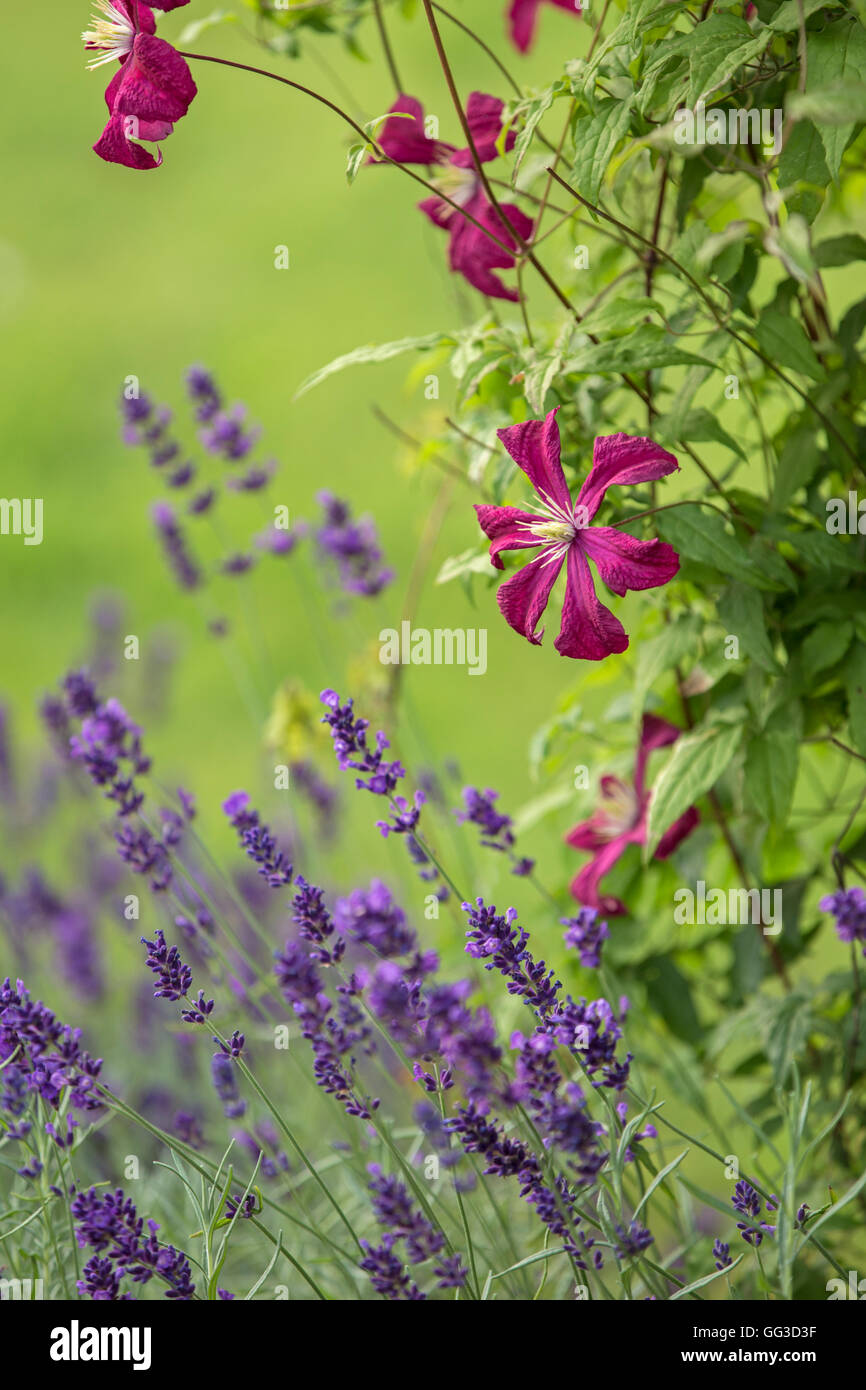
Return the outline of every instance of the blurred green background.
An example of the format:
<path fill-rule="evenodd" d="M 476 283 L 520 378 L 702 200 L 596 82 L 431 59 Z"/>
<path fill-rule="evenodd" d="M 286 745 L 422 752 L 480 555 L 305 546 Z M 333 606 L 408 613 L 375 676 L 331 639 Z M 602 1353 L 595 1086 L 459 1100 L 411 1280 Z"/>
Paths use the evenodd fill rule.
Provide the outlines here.
<path fill-rule="evenodd" d="M 440 479 L 435 470 L 408 468 L 410 456 L 371 414 L 372 401 L 412 432 L 437 426 L 448 411 L 448 373 L 438 403 L 424 401 L 422 376 L 406 387 L 409 360 L 345 372 L 295 403 L 292 394 L 310 371 L 358 345 L 453 326 L 462 320 L 445 259 L 446 241 L 416 210 L 417 190 L 394 170 L 366 168 L 351 189 L 343 173 L 350 134 L 329 111 L 275 83 L 217 66 L 193 64 L 200 95 L 164 147 L 162 168 L 142 173 L 104 164 L 90 151 L 104 124 L 107 68 L 88 73 L 79 36 L 89 17 L 87 1 L 49 0 L 40 9 L 37 58 L 32 16 L 23 6 L 6 12 L 1 60 L 5 102 L 23 118 L 5 153 L 1 264 L 3 495 L 45 498 L 45 539 L 40 548 L 3 538 L 2 693 L 13 700 L 18 731 L 33 730 L 35 700 L 86 647 L 87 610 L 94 591 L 119 591 L 128 606 L 123 628 L 147 643 L 156 625 L 174 626 L 182 651 L 171 719 L 148 739 L 165 776 L 191 769 L 203 804 L 249 782 L 259 753 L 218 644 L 203 637 L 198 612 L 175 588 L 160 559 L 148 517 L 148 504 L 162 492 L 143 452 L 125 448 L 119 439 L 118 396 L 125 375 L 137 374 L 143 390 L 185 412 L 180 376 L 193 361 L 210 366 L 229 400 L 243 400 L 264 428 L 264 451 L 281 465 L 273 495 L 298 515 L 314 516 L 313 495 L 325 485 L 377 519 L 385 555 L 399 579 L 377 603 L 356 602 L 353 622 L 314 637 L 286 568 L 269 563 L 255 577 L 257 602 L 279 677 L 298 674 L 315 690 L 327 683 L 344 689 L 347 657 L 384 626 L 399 625 L 408 573 Z M 501 787 L 504 805 L 527 797 L 525 742 L 561 690 L 577 679 L 548 646 L 532 652 L 504 626 L 490 596 L 475 611 L 457 585 L 432 587 L 441 559 L 478 541 L 470 492 L 460 488 L 434 555 L 417 620 L 427 625 L 489 628 L 488 674 L 483 679 L 432 667 L 408 670 L 407 683 L 431 747 L 458 760 L 468 780 Z M 281 60 L 255 44 L 251 29 L 226 24 L 203 33 L 195 48 L 281 71 L 372 117 L 386 110 L 393 96 L 370 20 L 358 35 L 371 61 L 352 59 L 338 39 L 305 34 L 301 61 Z M 538 80 L 565 57 L 586 51 L 587 28 L 546 5 L 538 44 L 523 60 L 504 41 L 504 4 L 493 24 L 489 4 L 461 8 L 468 22 L 476 21 L 523 81 Z M 458 134 L 425 26 L 388 12 L 404 82 L 440 119 L 444 139 Z M 460 81 L 501 93 L 504 84 L 489 60 L 460 31 L 449 27 L 448 40 Z M 171 40 L 210 7 L 200 2 L 159 20 L 159 32 Z M 236 616 L 238 590 L 229 579 L 215 583 L 217 604 Z M 273 267 L 277 244 L 289 246 L 291 269 Z M 484 311 L 470 290 L 460 296 L 470 318 Z M 246 512 L 239 502 L 234 535 L 243 543 Z"/>

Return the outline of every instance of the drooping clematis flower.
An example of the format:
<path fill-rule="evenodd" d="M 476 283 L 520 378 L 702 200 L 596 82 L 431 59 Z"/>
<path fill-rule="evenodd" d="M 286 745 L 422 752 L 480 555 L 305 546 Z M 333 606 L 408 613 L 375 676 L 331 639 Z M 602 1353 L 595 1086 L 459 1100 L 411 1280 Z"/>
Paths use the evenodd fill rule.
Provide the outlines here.
<path fill-rule="evenodd" d="M 516 48 L 522 53 L 527 52 L 533 40 L 537 23 L 538 11 L 543 0 L 511 0 L 508 12 L 509 35 Z M 583 10 L 577 0 L 549 0 L 553 4 L 574 14 L 581 15 Z"/>
<path fill-rule="evenodd" d="M 572 895 L 583 905 L 611 915 L 620 915 L 628 911 L 620 899 L 600 892 L 600 882 L 631 844 L 643 845 L 646 841 L 647 823 L 651 792 L 645 785 L 646 767 L 651 751 L 675 743 L 682 731 L 667 721 L 651 714 L 645 714 L 635 764 L 633 785 L 628 785 L 617 777 L 609 775 L 601 779 L 602 806 L 587 820 L 574 827 L 565 838 L 573 848 L 591 851 L 593 857 L 580 871 L 571 884 Z M 695 828 L 700 820 L 697 809 L 692 805 L 670 826 L 661 839 L 653 857 L 657 859 L 666 859 Z"/>
<path fill-rule="evenodd" d="M 94 0 L 97 11 L 92 20 L 93 27 L 82 35 L 85 47 L 95 55 L 87 65 L 92 69 L 117 60 L 121 64 L 105 91 L 110 118 L 94 149 L 102 159 L 136 169 L 157 168 L 163 159 L 160 151 L 157 158 L 136 140 L 159 142 L 171 134 L 175 122 L 186 114 L 197 90 L 186 62 L 170 44 L 155 36 L 156 22 L 152 9 L 141 0 Z M 189 0 L 163 0 L 159 8 L 168 11 L 186 4 Z"/>
<path fill-rule="evenodd" d="M 427 135 L 422 105 L 414 98 L 402 93 L 390 109 L 392 114 L 383 125 L 377 139 L 387 156 L 401 163 L 438 166 L 441 171 L 432 181 L 437 188 L 505 245 L 500 247 L 444 199 L 435 196 L 422 201 L 418 207 L 449 236 L 449 260 L 451 269 L 463 276 L 471 285 L 489 297 L 517 301 L 517 291 L 507 288 L 493 271 L 512 268 L 517 247 L 513 234 L 486 197 L 468 148 L 460 149 Z M 502 101 L 475 91 L 467 99 L 466 114 L 479 161 L 486 164 L 498 156 L 497 144 L 502 128 Z M 519 237 L 526 241 L 531 235 L 534 223 L 514 204 L 499 204 L 503 214 Z M 510 151 L 515 142 L 515 133 L 508 132 L 505 148 Z"/>
<path fill-rule="evenodd" d="M 588 562 L 592 558 L 604 583 L 617 595 L 657 587 L 671 580 L 679 569 L 679 557 L 670 545 L 657 539 L 641 541 L 617 529 L 590 525 L 610 485 L 631 485 L 658 479 L 679 469 L 675 457 L 647 438 L 616 434 L 595 439 L 592 467 L 573 504 L 560 462 L 560 437 L 554 408 L 544 420 L 535 420 L 496 431 L 510 455 L 531 481 L 541 503 L 533 513 L 507 506 L 475 505 L 479 523 L 490 540 L 490 562 L 498 569 L 505 568 L 499 554 L 505 550 L 540 549 L 540 553 L 499 588 L 496 600 L 509 625 L 537 646 L 544 634 L 535 632 L 563 564 L 567 570 L 561 629 L 554 646 L 562 656 L 597 661 L 628 648 L 628 638 L 619 620 L 598 600 Z"/>

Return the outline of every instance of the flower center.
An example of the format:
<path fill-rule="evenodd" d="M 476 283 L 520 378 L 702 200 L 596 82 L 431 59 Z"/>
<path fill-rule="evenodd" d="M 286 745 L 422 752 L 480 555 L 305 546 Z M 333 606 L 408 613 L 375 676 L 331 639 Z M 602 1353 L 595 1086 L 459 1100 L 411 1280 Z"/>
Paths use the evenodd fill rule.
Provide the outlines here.
<path fill-rule="evenodd" d="M 441 172 L 431 182 L 438 192 L 460 206 L 464 206 L 474 195 L 477 185 L 477 177 L 473 169 L 462 167 L 449 163 L 442 167 Z"/>
<path fill-rule="evenodd" d="M 94 69 L 101 65 L 124 58 L 132 51 L 136 31 L 135 24 L 129 16 L 108 0 L 94 0 L 96 11 L 91 20 L 92 28 L 81 35 L 85 48 L 96 53 L 86 66 L 90 69 Z"/>
<path fill-rule="evenodd" d="M 573 524 L 565 520 L 550 520 L 531 526 L 531 534 L 544 541 L 562 542 L 570 543 L 575 533 L 575 528 Z"/>
<path fill-rule="evenodd" d="M 612 840 L 632 829 L 637 822 L 640 811 L 640 803 L 634 788 L 616 779 L 612 779 L 604 789 L 604 807 L 603 816 L 604 824 L 597 827 L 600 838 Z"/>

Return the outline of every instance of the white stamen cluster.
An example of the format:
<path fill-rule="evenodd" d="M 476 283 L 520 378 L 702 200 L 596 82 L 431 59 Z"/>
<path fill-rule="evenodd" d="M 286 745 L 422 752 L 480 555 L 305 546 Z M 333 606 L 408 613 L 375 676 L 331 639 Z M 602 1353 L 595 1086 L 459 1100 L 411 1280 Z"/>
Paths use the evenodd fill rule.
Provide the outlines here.
<path fill-rule="evenodd" d="M 101 65 L 122 59 L 131 52 L 135 36 L 135 26 L 126 15 L 108 0 L 94 0 L 96 10 L 91 21 L 93 27 L 81 35 L 86 48 L 97 53 L 87 64 L 88 69 L 94 69 Z"/>

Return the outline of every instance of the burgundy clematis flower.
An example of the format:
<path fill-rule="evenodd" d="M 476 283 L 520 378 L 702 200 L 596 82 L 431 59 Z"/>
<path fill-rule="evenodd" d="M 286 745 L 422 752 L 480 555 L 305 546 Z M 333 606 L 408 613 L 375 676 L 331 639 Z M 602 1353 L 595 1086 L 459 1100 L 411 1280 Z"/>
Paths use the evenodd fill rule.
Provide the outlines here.
<path fill-rule="evenodd" d="M 470 149 L 460 149 L 427 135 L 422 106 L 416 99 L 402 93 L 390 109 L 393 114 L 383 125 L 377 141 L 388 156 L 401 163 L 439 166 L 442 172 L 432 180 L 437 188 L 510 249 L 501 248 L 450 204 L 435 196 L 421 202 L 418 207 L 438 226 L 449 233 L 449 265 L 479 291 L 491 297 L 517 301 L 517 292 L 506 287 L 493 271 L 512 268 L 517 247 L 514 236 L 488 200 L 472 162 Z M 503 102 L 496 98 L 473 91 L 467 100 L 466 113 L 478 158 L 485 164 L 498 156 L 496 144 L 502 129 Z M 500 208 L 517 235 L 526 241 L 532 234 L 533 222 L 514 204 L 500 204 Z M 516 139 L 512 130 L 506 138 L 506 150 L 512 149 Z"/>
<path fill-rule="evenodd" d="M 110 118 L 94 149 L 102 159 L 137 169 L 157 168 L 163 159 L 160 151 L 157 158 L 135 140 L 161 141 L 171 134 L 175 122 L 186 114 L 197 90 L 186 62 L 170 44 L 155 36 L 156 21 L 152 9 L 141 0 L 94 0 L 98 12 L 93 16 L 92 29 L 82 35 L 85 47 L 96 55 L 87 65 L 92 69 L 118 59 L 120 66 L 105 91 Z M 159 8 L 168 12 L 184 4 L 189 0 L 163 0 Z"/>
<path fill-rule="evenodd" d="M 522 53 L 528 51 L 534 37 L 541 0 L 512 0 L 508 11 L 509 35 L 516 48 Z M 577 0 L 550 0 L 558 7 L 578 15 L 582 14 L 582 8 Z"/>
<path fill-rule="evenodd" d="M 681 733 L 680 729 L 655 715 L 647 714 L 643 717 L 641 737 L 636 757 L 633 786 L 610 774 L 601 779 L 602 806 L 587 820 L 574 827 L 565 838 L 573 848 L 592 851 L 593 857 L 580 871 L 571 884 L 571 893 L 581 904 L 610 915 L 621 915 L 628 910 L 618 898 L 600 892 L 600 882 L 631 844 L 645 844 L 651 793 L 645 786 L 646 765 L 651 751 L 674 743 Z M 692 805 L 665 832 L 653 857 L 660 860 L 668 857 L 699 823 L 698 810 Z"/>
<path fill-rule="evenodd" d="M 595 439 L 592 467 L 573 504 L 560 463 L 560 437 L 554 408 L 544 420 L 535 420 L 496 431 L 511 456 L 532 482 L 541 503 L 533 513 L 506 506 L 475 505 L 481 527 L 491 541 L 490 559 L 495 568 L 504 568 L 499 552 L 540 547 L 540 553 L 499 588 L 496 599 L 508 624 L 534 644 L 540 644 L 543 634 L 535 631 L 564 563 L 567 571 L 561 629 L 554 645 L 561 656 L 597 661 L 628 648 L 628 638 L 619 620 L 598 600 L 587 559 L 593 560 L 604 583 L 616 594 L 656 587 L 670 581 L 679 569 L 679 557 L 670 545 L 657 539 L 641 541 L 615 528 L 590 525 L 609 486 L 635 484 L 658 479 L 679 469 L 675 457 L 647 438 L 616 434 Z"/>

